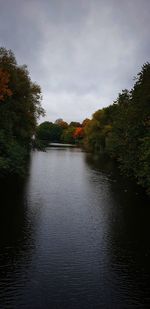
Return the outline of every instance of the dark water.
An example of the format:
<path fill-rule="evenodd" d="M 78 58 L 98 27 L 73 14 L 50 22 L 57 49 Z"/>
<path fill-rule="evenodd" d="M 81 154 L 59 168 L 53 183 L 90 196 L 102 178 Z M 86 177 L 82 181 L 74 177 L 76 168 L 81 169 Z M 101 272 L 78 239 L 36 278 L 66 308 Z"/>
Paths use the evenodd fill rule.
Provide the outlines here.
<path fill-rule="evenodd" d="M 117 170 L 113 166 L 111 162 L 105 159 L 98 163 L 78 149 L 53 148 L 45 152 L 34 152 L 31 158 L 29 175 L 22 185 L 14 181 L 8 185 L 1 183 L 0 187 L 1 195 L 0 224 L 0 308 L 25 308 L 32 309 L 60 308 L 64 309 L 124 308 L 150 308 L 150 206 L 147 198 L 135 185 L 120 177 Z"/>

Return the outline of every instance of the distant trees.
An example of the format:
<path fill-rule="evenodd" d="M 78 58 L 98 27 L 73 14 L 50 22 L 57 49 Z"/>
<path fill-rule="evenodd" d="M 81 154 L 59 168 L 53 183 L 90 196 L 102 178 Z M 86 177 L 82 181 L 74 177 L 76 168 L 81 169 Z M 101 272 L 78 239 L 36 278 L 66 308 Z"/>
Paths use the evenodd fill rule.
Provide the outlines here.
<path fill-rule="evenodd" d="M 69 126 L 72 127 L 81 127 L 81 126 L 80 122 L 76 122 L 72 121 L 73 122 L 70 122 Z"/>
<path fill-rule="evenodd" d="M 1 174 L 22 174 L 26 155 L 28 151 L 27 150 L 30 145 L 31 139 L 35 131 L 38 117 L 44 114 L 44 110 L 41 106 L 41 90 L 39 86 L 31 81 L 28 70 L 26 66 L 19 66 L 12 51 L 4 48 L 0 48 L 0 170 Z"/>
<path fill-rule="evenodd" d="M 84 134 L 84 128 L 81 123 L 77 122 L 72 122 L 69 124 L 62 119 L 60 118 L 55 121 L 55 123 L 49 122 L 44 122 L 38 126 L 36 132 L 36 139 L 42 143 L 58 142 L 76 144 L 74 143 L 78 144 L 82 142 Z"/>
<path fill-rule="evenodd" d="M 74 139 L 77 141 L 81 140 L 82 138 L 83 140 L 84 132 L 82 127 L 77 127 L 74 132 L 73 135 Z"/>
<path fill-rule="evenodd" d="M 45 142 L 46 144 L 52 142 L 60 142 L 62 133 L 63 132 L 63 128 L 58 124 L 46 121 L 46 122 L 41 123 L 37 128 L 36 133 L 36 137 L 37 139 Z"/>
<path fill-rule="evenodd" d="M 71 126 L 70 124 L 67 129 L 63 131 L 63 133 L 61 139 L 62 142 L 67 143 L 74 144 L 75 142 L 74 136 L 73 136 L 75 131 L 75 127 Z"/>
<path fill-rule="evenodd" d="M 114 158 L 118 161 L 122 171 L 126 174 L 136 178 L 138 183 L 145 187 L 150 193 L 150 63 L 144 64 L 140 73 L 138 75 L 134 87 L 129 91 L 125 89 L 119 95 L 113 105 L 98 111 L 94 114 L 92 120 L 87 123 L 85 127 L 85 134 L 84 143 L 91 151 L 104 152 L 104 151 Z"/>

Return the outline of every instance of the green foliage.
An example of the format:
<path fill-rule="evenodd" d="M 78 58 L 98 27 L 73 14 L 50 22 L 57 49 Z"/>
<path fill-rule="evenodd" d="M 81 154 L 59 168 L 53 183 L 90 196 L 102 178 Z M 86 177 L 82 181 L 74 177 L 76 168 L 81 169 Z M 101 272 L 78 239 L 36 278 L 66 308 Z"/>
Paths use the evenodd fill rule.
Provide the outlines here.
<path fill-rule="evenodd" d="M 50 141 L 50 131 L 52 127 L 53 124 L 51 122 L 45 121 L 47 122 L 44 122 L 38 126 L 37 125 L 36 134 L 36 138 L 39 140 Z"/>
<path fill-rule="evenodd" d="M 44 122 L 38 126 L 36 132 L 36 138 L 39 140 L 47 142 L 45 143 L 55 142 L 59 142 L 61 141 L 61 137 L 63 130 L 62 126 L 51 122 Z"/>
<path fill-rule="evenodd" d="M 64 131 L 62 135 L 62 140 L 64 143 L 68 143 L 73 144 L 75 143 L 75 140 L 73 136 L 76 128 L 72 126 L 70 126 L 65 130 Z"/>
<path fill-rule="evenodd" d="M 92 120 L 87 123 L 85 127 L 85 136 L 84 143 L 91 151 L 102 152 L 106 152 L 118 161 L 121 169 L 125 174 L 136 178 L 138 183 L 139 183 L 143 186 L 150 192 L 150 122 L 150 63 L 145 63 L 136 79 L 135 85 L 131 91 L 125 90 L 122 91 L 113 105 L 98 111 L 94 114 Z"/>
<path fill-rule="evenodd" d="M 6 135 L 4 131 L 0 131 L 0 170 L 1 176 L 14 175 L 21 175 L 23 176 L 25 174 L 26 162 L 27 157 L 28 153 L 27 149 L 21 145 L 19 145 L 17 141 L 11 137 L 7 135 Z"/>
<path fill-rule="evenodd" d="M 139 150 L 139 156 L 138 167 L 135 172 L 135 174 L 138 180 L 138 183 L 142 185 L 147 188 L 148 193 L 150 194 L 150 135 L 149 133 L 149 137 L 146 137 L 141 140 L 141 142 Z"/>

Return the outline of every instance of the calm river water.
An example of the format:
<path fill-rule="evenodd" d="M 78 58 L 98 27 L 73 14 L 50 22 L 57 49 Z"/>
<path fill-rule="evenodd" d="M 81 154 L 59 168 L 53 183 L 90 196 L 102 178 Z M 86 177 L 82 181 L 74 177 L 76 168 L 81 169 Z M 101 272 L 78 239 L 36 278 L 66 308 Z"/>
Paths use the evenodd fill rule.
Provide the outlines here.
<path fill-rule="evenodd" d="M 54 147 L 44 152 L 32 152 L 28 176 L 22 185 L 14 181 L 9 184 L 1 183 L 0 188 L 1 199 L 0 218 L 0 308 L 5 309 L 9 308 L 48 309 L 59 308 L 63 309 L 128 308 L 150 308 L 150 206 L 148 200 L 138 187 L 120 176 L 116 168 L 107 160 L 96 161 L 79 149 L 73 148 L 62 148 Z"/>

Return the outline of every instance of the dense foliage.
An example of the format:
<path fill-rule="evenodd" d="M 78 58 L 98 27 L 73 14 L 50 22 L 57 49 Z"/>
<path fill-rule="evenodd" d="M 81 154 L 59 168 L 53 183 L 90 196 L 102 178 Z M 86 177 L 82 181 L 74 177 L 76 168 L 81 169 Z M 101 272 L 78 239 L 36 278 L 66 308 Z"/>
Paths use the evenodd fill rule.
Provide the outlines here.
<path fill-rule="evenodd" d="M 44 113 L 44 112 L 41 106 L 41 90 L 39 86 L 31 81 L 26 65 L 20 66 L 18 65 L 14 55 L 11 50 L 7 50 L 4 48 L 0 48 L 0 175 L 15 174 L 22 175 L 25 171 L 25 166 L 26 158 L 37 123 L 38 117 Z"/>
<path fill-rule="evenodd" d="M 142 68 L 136 79 L 134 87 L 131 91 L 125 90 L 122 91 L 113 105 L 98 111 L 94 114 L 92 120 L 85 126 L 85 138 L 84 143 L 86 147 L 92 151 L 101 152 L 105 152 L 118 161 L 122 171 L 126 174 L 136 178 L 138 183 L 145 187 L 150 193 L 150 64 L 146 63 Z"/>
<path fill-rule="evenodd" d="M 42 123 L 37 127 L 36 134 L 36 144 L 41 145 L 47 145 L 52 142 L 58 142 L 65 143 L 78 144 L 82 141 L 83 137 L 84 128 L 84 124 L 80 124 L 79 122 L 72 122 L 69 124 L 61 119 L 57 119 L 54 123 L 46 121 Z"/>

